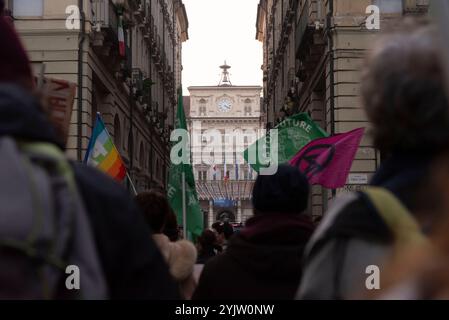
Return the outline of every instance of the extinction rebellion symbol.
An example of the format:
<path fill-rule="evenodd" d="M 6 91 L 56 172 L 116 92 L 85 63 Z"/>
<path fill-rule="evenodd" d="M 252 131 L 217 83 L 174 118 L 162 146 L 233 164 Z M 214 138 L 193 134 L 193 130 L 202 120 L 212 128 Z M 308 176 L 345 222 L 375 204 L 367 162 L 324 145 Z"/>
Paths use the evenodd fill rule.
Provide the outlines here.
<path fill-rule="evenodd" d="M 311 146 L 306 149 L 300 159 L 296 162 L 296 166 L 309 178 L 314 175 L 324 170 L 331 162 L 335 154 L 335 146 L 332 144 L 322 144 Z M 319 157 L 323 155 L 324 153 L 325 157 L 322 157 L 318 160 Z"/>

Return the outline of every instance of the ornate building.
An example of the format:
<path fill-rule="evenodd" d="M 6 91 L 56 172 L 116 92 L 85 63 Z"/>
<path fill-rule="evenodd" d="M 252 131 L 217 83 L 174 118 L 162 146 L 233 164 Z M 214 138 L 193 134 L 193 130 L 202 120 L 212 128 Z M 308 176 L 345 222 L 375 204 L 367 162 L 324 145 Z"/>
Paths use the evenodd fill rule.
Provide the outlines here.
<path fill-rule="evenodd" d="M 366 127 L 367 121 L 359 97 L 360 75 L 360 67 L 370 45 L 382 29 L 396 22 L 404 15 L 422 15 L 427 12 L 429 0 L 261 0 L 258 6 L 256 30 L 256 39 L 263 43 L 264 53 L 264 62 L 262 67 L 264 75 L 263 108 L 267 115 L 265 121 L 266 127 L 273 127 L 284 117 L 299 112 L 308 112 L 316 122 L 331 134 L 346 132 L 359 127 Z M 352 167 L 347 186 L 338 190 L 327 190 L 315 185 L 312 190 L 310 212 L 315 215 L 321 215 L 330 197 L 340 192 L 357 190 L 365 186 L 380 163 L 380 156 L 366 136 L 362 142 Z M 376 5 L 380 10 L 380 30 L 369 30 L 366 25 L 367 18 L 371 15 L 372 11 L 367 10 L 370 5 Z"/>
<path fill-rule="evenodd" d="M 67 150 L 68 156 L 81 161 L 84 156 L 95 119 L 96 112 L 100 112 L 138 190 L 143 190 L 153 187 L 165 188 L 169 164 L 169 135 L 174 123 L 175 108 L 177 103 L 177 89 L 181 87 L 181 57 L 182 43 L 188 39 L 188 21 L 185 8 L 181 0 L 9 0 L 8 5 L 16 27 L 24 42 L 32 62 L 38 71 L 44 63 L 46 75 L 70 81 L 79 85 L 71 123 Z M 73 19 L 74 9 L 79 9 L 81 25 L 73 28 L 67 27 L 67 20 Z M 123 34 L 125 50 L 120 50 L 119 39 Z"/>
<path fill-rule="evenodd" d="M 201 206 L 208 216 L 206 220 L 210 226 L 215 220 L 229 220 L 233 222 L 244 222 L 252 213 L 252 208 L 250 200 L 252 188 L 256 174 L 243 160 L 241 152 L 256 139 L 250 132 L 257 133 L 261 127 L 260 98 L 262 88 L 258 86 L 238 86 L 231 83 L 228 70 L 230 67 L 226 63 L 221 66 L 222 76 L 217 86 L 192 86 L 188 88 L 190 95 L 187 114 L 192 139 L 192 150 L 195 176 Z M 216 130 L 221 148 L 213 163 L 205 163 L 202 158 L 205 154 L 204 149 L 213 138 L 206 134 Z"/>

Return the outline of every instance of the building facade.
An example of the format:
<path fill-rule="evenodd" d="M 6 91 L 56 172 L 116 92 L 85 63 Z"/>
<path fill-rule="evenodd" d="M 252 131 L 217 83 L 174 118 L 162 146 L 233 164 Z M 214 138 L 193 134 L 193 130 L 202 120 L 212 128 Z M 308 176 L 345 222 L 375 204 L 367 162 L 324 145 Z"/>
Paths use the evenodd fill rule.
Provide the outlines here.
<path fill-rule="evenodd" d="M 7 5 L 15 25 L 23 41 L 36 72 L 44 67 L 46 76 L 70 81 L 77 84 L 78 88 L 71 121 L 67 150 L 69 157 L 81 161 L 84 157 L 95 120 L 96 112 L 100 113 L 124 161 L 138 191 L 156 187 L 165 189 L 169 162 L 169 134 L 173 127 L 177 97 L 177 89 L 181 87 L 182 54 L 182 43 L 188 39 L 188 21 L 185 8 L 181 0 L 33 0 L 9 0 Z M 119 40 L 124 40 L 122 48 Z"/>
<path fill-rule="evenodd" d="M 395 23 L 405 15 L 423 15 L 428 11 L 429 0 L 261 0 L 258 6 L 256 39 L 263 43 L 264 102 L 263 109 L 266 113 L 265 123 L 266 127 L 273 127 L 287 116 L 300 112 L 308 112 L 316 122 L 330 134 L 346 132 L 356 128 L 368 126 L 361 102 L 359 90 L 360 86 L 360 69 L 370 45 L 382 30 Z M 363 189 L 380 163 L 380 155 L 367 137 L 363 138 L 353 164 L 347 185 L 339 190 L 329 190 L 313 185 L 309 210 L 312 215 L 321 215 L 326 208 L 328 200 L 337 193 Z M 380 11 L 380 29 L 372 28 L 367 22 L 374 12 L 371 5 L 375 5 Z"/>
<path fill-rule="evenodd" d="M 192 141 L 192 156 L 194 167 L 194 175 L 197 182 L 197 189 L 201 206 L 207 216 L 205 220 L 209 225 L 218 220 L 227 220 L 238 223 L 242 223 L 253 214 L 250 200 L 252 188 L 256 174 L 244 160 L 242 156 L 243 150 L 255 141 L 261 128 L 261 86 L 242 86 L 232 85 L 227 70 L 231 67 L 225 64 L 221 67 L 224 72 L 218 86 L 192 86 L 188 88 L 190 94 L 187 115 Z M 217 146 L 212 150 L 206 148 L 209 146 Z M 205 158 L 210 154 L 210 159 Z"/>

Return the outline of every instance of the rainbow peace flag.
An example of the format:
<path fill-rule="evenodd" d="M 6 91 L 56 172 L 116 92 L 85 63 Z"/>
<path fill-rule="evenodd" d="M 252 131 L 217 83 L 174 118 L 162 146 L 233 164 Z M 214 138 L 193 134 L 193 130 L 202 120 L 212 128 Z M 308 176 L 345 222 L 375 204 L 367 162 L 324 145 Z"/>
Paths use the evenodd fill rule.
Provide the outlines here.
<path fill-rule="evenodd" d="M 85 157 L 84 162 L 89 165 L 98 168 L 112 177 L 117 181 L 122 182 L 126 175 L 126 169 L 124 163 L 107 130 L 99 114 L 97 114 L 94 128 Z"/>

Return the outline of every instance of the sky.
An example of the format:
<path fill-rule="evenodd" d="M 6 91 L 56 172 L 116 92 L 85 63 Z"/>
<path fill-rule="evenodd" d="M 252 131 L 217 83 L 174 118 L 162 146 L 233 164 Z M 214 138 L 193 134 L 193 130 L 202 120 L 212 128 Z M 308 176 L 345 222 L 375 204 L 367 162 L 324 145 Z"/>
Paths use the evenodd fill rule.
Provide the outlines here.
<path fill-rule="evenodd" d="M 227 64 L 231 66 L 230 77 L 233 85 L 262 85 L 262 72 L 261 67 L 263 59 L 262 43 L 255 39 L 256 29 L 257 6 L 260 0 L 183 0 L 189 21 L 189 40 L 183 43 L 183 54 L 182 58 L 183 70 L 183 95 L 189 95 L 187 87 L 202 85 L 217 85 L 220 79 L 221 70 L 219 66 L 226 60 Z"/>

